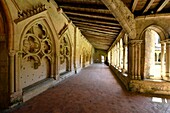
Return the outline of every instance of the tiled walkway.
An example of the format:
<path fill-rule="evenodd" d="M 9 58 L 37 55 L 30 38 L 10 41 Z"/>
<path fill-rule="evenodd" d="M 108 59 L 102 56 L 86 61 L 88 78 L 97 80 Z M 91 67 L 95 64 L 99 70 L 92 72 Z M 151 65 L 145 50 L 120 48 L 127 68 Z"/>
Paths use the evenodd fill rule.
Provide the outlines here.
<path fill-rule="evenodd" d="M 138 95 L 128 92 L 122 88 L 115 78 L 112 74 L 108 67 L 103 64 L 94 64 L 84 69 L 78 74 L 71 77 L 59 84 L 55 87 L 48 90 L 23 104 L 22 106 L 12 112 L 13 113 L 170 113 L 170 100 L 163 98 L 155 98 L 146 96 Z M 155 99 L 160 102 L 154 102 Z"/>

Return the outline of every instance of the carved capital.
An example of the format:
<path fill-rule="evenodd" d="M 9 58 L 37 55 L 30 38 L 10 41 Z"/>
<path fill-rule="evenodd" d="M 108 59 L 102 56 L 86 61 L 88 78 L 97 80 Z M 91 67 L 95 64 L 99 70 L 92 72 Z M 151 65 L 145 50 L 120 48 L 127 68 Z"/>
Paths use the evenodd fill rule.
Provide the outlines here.
<path fill-rule="evenodd" d="M 11 57 L 15 56 L 16 52 L 15 50 L 10 50 L 9 53 L 10 58 Z"/>

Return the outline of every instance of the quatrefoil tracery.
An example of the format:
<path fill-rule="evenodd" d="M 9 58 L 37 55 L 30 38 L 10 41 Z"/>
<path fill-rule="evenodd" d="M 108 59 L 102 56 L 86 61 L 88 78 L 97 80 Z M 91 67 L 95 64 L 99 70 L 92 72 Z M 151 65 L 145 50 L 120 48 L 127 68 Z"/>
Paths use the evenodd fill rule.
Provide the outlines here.
<path fill-rule="evenodd" d="M 36 23 L 38 24 L 33 25 L 27 32 L 23 40 L 23 49 L 22 47 L 23 52 L 22 56 L 23 58 L 27 58 L 29 62 L 29 60 L 31 57 L 33 61 L 34 59 L 34 63 L 35 67 L 33 68 L 37 69 L 41 62 L 40 59 L 46 56 L 49 57 L 47 58 L 51 57 L 52 49 L 52 43 L 48 35 L 48 33 L 46 29 L 43 25 Z"/>

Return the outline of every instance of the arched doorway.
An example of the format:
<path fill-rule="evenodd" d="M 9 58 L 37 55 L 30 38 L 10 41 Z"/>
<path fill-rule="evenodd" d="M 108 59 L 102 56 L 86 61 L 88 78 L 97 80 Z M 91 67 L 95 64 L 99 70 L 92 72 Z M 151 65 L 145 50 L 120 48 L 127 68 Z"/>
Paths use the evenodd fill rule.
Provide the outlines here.
<path fill-rule="evenodd" d="M 103 55 L 101 55 L 101 63 L 104 63 L 105 61 L 105 56 Z"/>
<path fill-rule="evenodd" d="M 142 55 L 143 69 L 142 73 L 144 77 L 144 79 L 148 78 L 153 79 L 162 79 L 162 76 L 164 76 L 165 66 L 164 60 L 161 59 L 164 59 L 165 49 L 164 44 L 163 46 L 160 42 L 165 39 L 165 35 L 164 34 L 163 29 L 162 29 L 158 26 L 153 25 L 147 28 L 146 28 L 142 34 L 143 39 L 142 48 Z"/>

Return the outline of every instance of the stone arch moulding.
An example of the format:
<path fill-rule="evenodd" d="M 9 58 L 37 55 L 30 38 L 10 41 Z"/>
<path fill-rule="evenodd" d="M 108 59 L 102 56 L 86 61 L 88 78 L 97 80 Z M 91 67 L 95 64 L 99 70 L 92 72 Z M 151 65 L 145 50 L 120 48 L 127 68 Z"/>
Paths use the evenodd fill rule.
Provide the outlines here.
<path fill-rule="evenodd" d="M 148 26 L 141 32 L 140 39 L 143 39 L 143 34 L 144 34 L 146 30 L 151 29 L 157 32 L 159 35 L 161 39 L 162 40 L 166 40 L 164 39 L 168 38 L 168 33 L 166 33 L 164 29 L 158 25 L 152 24 L 154 25 L 150 25 Z"/>
<path fill-rule="evenodd" d="M 18 62 L 19 72 L 19 80 L 21 85 L 21 89 L 25 88 L 35 83 L 48 78 L 53 78 L 56 70 L 54 69 L 55 67 L 56 61 L 54 56 L 56 53 L 56 49 L 54 35 L 51 30 L 51 29 L 46 20 L 47 19 L 40 17 L 42 18 L 38 18 L 33 21 L 29 22 L 25 27 L 25 28 L 22 32 L 21 37 L 19 43 L 19 52 L 18 56 L 19 56 Z M 29 74 L 25 72 L 29 69 Z"/>
<path fill-rule="evenodd" d="M 59 72 L 62 76 L 62 73 L 69 72 L 73 71 L 72 70 L 72 64 L 71 66 L 72 62 L 72 45 L 71 40 L 69 34 L 68 27 L 66 27 L 62 32 L 62 34 L 60 34 L 59 41 L 60 48 L 59 52 L 60 50 L 59 55 L 59 65 L 60 67 Z"/>

